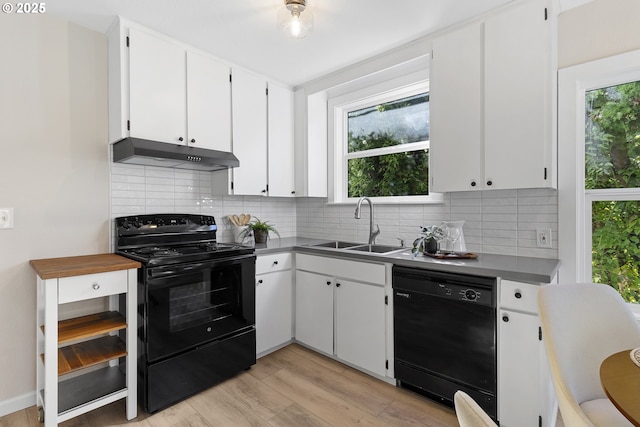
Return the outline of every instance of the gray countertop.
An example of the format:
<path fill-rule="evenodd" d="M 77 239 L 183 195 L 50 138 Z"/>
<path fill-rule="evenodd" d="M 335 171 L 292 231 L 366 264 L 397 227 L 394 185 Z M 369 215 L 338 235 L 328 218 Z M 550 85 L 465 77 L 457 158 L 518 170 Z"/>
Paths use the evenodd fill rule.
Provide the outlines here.
<path fill-rule="evenodd" d="M 319 243 L 327 242 L 331 240 L 294 237 L 292 238 L 270 239 L 265 244 L 255 244 L 257 256 L 273 253 L 293 250 L 297 252 L 344 258 L 391 263 L 396 265 L 465 274 L 479 275 L 490 277 L 499 277 L 503 279 L 533 283 L 547 283 L 551 282 L 557 271 L 560 264 L 560 260 L 541 258 L 512 256 L 492 254 L 479 254 L 477 259 L 440 260 L 421 255 L 413 256 L 408 249 L 388 254 L 380 254 L 310 246 Z"/>

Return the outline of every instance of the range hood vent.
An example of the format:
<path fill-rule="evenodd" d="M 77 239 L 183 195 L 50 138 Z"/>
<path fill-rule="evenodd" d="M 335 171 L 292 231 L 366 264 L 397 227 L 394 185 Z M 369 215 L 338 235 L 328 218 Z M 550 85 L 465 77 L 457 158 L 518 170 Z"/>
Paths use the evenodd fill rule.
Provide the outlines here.
<path fill-rule="evenodd" d="M 118 141 L 113 144 L 113 162 L 151 166 L 156 166 L 203 171 L 213 171 L 227 169 L 239 166 L 239 161 L 232 153 L 183 145 L 179 145 L 130 137 Z"/>

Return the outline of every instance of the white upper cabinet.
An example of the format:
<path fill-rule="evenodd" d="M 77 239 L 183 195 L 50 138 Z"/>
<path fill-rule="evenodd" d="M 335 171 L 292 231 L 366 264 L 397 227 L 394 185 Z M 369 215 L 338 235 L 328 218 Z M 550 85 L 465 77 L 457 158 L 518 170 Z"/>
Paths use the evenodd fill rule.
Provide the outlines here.
<path fill-rule="evenodd" d="M 241 164 L 230 172 L 223 171 L 214 173 L 214 186 L 225 194 L 240 195 L 257 195 L 277 197 L 295 197 L 294 124 L 293 126 L 294 108 L 293 92 L 286 87 L 269 81 L 263 77 L 235 67 L 232 71 L 232 129 L 233 137 L 232 151 Z"/>
<path fill-rule="evenodd" d="M 109 34 L 110 66 L 110 141 L 128 136 L 176 144 L 227 151 L 231 151 L 231 117 L 230 70 L 229 66 L 170 39 L 141 29 L 137 25 L 126 29 L 119 26 Z"/>
<path fill-rule="evenodd" d="M 282 86 L 269 82 L 268 87 L 268 195 L 279 197 L 295 197 L 294 128 L 293 124 L 294 110 L 294 99 L 292 91 Z"/>
<path fill-rule="evenodd" d="M 550 13 L 542 0 L 535 0 L 520 4 L 507 12 L 487 19 L 485 29 L 485 179 L 492 182 L 492 188 L 526 188 L 555 186 L 552 182 L 552 163 L 555 158 L 551 150 L 555 149 L 552 122 L 555 113 L 552 78 L 554 72 L 551 61 L 554 53 L 551 42 L 552 28 Z"/>
<path fill-rule="evenodd" d="M 482 73 L 481 69 L 482 53 L 482 24 L 474 24 L 433 40 L 433 56 L 430 77 L 430 182 L 431 191 L 451 191 L 459 189 L 467 189 L 478 185 L 482 178 L 481 164 L 482 150 L 482 124 L 481 120 L 482 102 Z"/>
<path fill-rule="evenodd" d="M 187 107 L 188 143 L 193 146 L 231 152 L 231 106 L 230 67 L 226 64 L 214 60 L 204 55 L 188 51 L 187 56 Z"/>
<path fill-rule="evenodd" d="M 186 142 L 186 113 L 186 51 L 178 45 L 152 36 L 141 31 L 129 29 L 129 72 L 130 136 L 170 143 L 180 144 Z"/>
<path fill-rule="evenodd" d="M 233 195 L 266 195 L 267 191 L 267 98 L 266 94 L 267 86 L 266 80 L 262 77 L 235 67 L 232 71 L 232 82 L 233 152 L 240 162 L 240 166 L 233 169 Z"/>
<path fill-rule="evenodd" d="M 520 3 L 486 19 L 440 37 L 434 40 L 432 66 L 430 81 L 431 137 L 431 192 L 500 189 L 555 187 L 555 113 L 554 60 L 554 19 L 544 0 L 531 0 Z"/>

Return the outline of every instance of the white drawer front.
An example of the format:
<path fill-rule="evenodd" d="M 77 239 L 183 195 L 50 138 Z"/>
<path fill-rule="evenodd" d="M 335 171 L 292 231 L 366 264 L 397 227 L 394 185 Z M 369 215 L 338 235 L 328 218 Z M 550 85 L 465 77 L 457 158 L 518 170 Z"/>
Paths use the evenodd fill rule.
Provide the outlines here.
<path fill-rule="evenodd" d="M 511 309 L 532 313 L 538 313 L 537 298 L 537 293 L 542 285 L 538 285 L 511 281 L 507 280 L 501 280 L 500 304 L 500 308 Z"/>
<path fill-rule="evenodd" d="M 262 255 L 258 256 L 256 260 L 256 274 L 261 274 L 291 269 L 291 265 L 292 255 L 290 252 L 285 252 L 276 254 Z"/>
<path fill-rule="evenodd" d="M 58 282 L 58 299 L 60 304 L 123 293 L 127 293 L 127 270 L 119 270 L 110 272 L 60 278 Z"/>
<path fill-rule="evenodd" d="M 372 263 L 327 257 L 323 257 L 304 254 L 297 254 L 296 259 L 296 269 L 316 272 L 331 276 L 382 285 L 386 284 L 385 268 L 384 264 Z"/>

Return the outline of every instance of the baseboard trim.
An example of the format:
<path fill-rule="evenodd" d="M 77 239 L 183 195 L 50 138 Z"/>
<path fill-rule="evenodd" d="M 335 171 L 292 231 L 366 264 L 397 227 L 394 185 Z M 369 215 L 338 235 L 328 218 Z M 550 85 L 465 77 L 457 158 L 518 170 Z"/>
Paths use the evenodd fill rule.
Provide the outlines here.
<path fill-rule="evenodd" d="M 6 400 L 0 401 L 0 417 L 4 416 L 23 409 L 27 408 L 36 404 L 36 395 L 34 391 L 12 398 Z"/>

